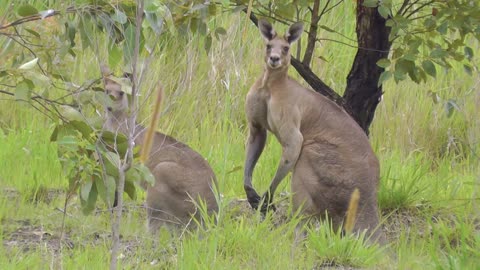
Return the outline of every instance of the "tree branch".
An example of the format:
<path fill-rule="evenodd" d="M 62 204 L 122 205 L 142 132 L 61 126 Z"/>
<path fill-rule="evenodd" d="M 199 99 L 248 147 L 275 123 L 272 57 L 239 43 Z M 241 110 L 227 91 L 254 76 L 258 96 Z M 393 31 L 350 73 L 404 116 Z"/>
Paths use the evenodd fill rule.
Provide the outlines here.
<path fill-rule="evenodd" d="M 425 7 L 435 2 L 435 0 L 432 0 L 428 1 L 422 4 L 418 7 L 412 11 L 410 12 L 411 13 L 405 16 L 407 19 L 414 15 L 414 14 L 418 12 Z"/>
<path fill-rule="evenodd" d="M 2 90 L 0 90 L 0 93 L 12 96 L 14 96 L 14 93 L 8 91 Z"/>
<path fill-rule="evenodd" d="M 0 30 L 6 29 L 18 25 L 28 22 L 40 20 L 42 20 L 49 17 L 55 16 L 61 14 L 59 11 L 52 10 L 52 12 L 47 14 L 43 16 L 39 14 L 29 16 L 25 17 L 22 18 L 8 24 L 2 25 L 0 25 Z"/>
<path fill-rule="evenodd" d="M 327 85 L 311 70 L 309 66 L 305 65 L 300 61 L 294 57 L 291 57 L 291 64 L 307 83 L 316 91 L 332 100 L 344 108 L 343 98 Z"/>
<path fill-rule="evenodd" d="M 316 41 L 318 26 L 318 22 L 320 18 L 319 13 L 320 0 L 316 0 L 313 5 L 313 8 L 311 14 L 311 18 L 310 29 L 308 35 L 307 42 L 307 46 L 305 50 L 303 59 L 302 61 L 303 65 L 310 66 L 314 49 L 315 49 L 315 45 Z M 331 0 L 328 0 L 324 9 L 322 13 L 328 5 L 330 1 Z"/>
<path fill-rule="evenodd" d="M 131 112 L 127 120 L 128 122 L 128 146 L 125 158 L 121 166 L 118 167 L 119 175 L 117 193 L 117 206 L 115 210 L 114 220 L 112 224 L 112 235 L 113 233 L 110 267 L 111 270 L 116 270 L 118 261 L 117 255 L 120 247 L 120 226 L 123 208 L 123 196 L 125 185 L 125 178 L 127 170 L 131 167 L 133 160 L 133 152 L 135 131 L 137 94 L 139 83 L 137 76 L 138 59 L 140 47 L 140 38 L 144 7 L 144 0 L 137 0 L 136 15 L 135 21 L 136 25 L 135 36 L 135 40 L 132 61 L 132 74 L 133 78 L 132 83 Z"/>
<path fill-rule="evenodd" d="M 410 1 L 411 0 L 404 0 L 404 2 L 403 2 L 401 7 L 400 8 L 397 12 L 397 15 L 403 15 L 403 13 L 407 7 Z"/>

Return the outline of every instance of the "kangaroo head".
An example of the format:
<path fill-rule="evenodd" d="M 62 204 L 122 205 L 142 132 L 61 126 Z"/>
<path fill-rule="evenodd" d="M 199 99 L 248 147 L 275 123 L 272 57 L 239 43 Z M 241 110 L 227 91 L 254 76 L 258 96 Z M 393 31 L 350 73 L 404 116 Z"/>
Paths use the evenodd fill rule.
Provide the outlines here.
<path fill-rule="evenodd" d="M 126 112 L 128 108 L 128 99 L 126 93 L 122 89 L 122 85 L 110 76 L 112 73 L 106 65 L 101 67 L 104 83 L 105 89 L 105 93 L 110 97 L 111 101 L 106 107 L 106 111 L 107 115 L 113 114 L 114 116 Z"/>
<path fill-rule="evenodd" d="M 268 69 L 276 69 L 285 68 L 289 66 L 290 62 L 290 45 L 294 42 L 299 39 L 303 31 L 303 22 L 298 22 L 291 25 L 286 34 L 282 37 L 278 36 L 276 32 L 268 21 L 262 19 L 258 21 L 258 26 L 260 31 L 262 35 L 266 40 L 266 48 L 265 61 Z"/>

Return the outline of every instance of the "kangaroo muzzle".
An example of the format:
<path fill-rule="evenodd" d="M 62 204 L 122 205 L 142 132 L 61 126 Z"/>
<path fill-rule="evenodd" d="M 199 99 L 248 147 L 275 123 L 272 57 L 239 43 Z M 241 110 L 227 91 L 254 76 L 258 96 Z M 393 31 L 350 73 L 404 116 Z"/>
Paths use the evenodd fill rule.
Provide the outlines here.
<path fill-rule="evenodd" d="M 274 68 L 274 69 L 279 67 L 283 64 L 281 62 L 281 58 L 280 56 L 275 54 L 272 54 L 268 57 L 267 62 L 267 63 L 270 68 Z"/>

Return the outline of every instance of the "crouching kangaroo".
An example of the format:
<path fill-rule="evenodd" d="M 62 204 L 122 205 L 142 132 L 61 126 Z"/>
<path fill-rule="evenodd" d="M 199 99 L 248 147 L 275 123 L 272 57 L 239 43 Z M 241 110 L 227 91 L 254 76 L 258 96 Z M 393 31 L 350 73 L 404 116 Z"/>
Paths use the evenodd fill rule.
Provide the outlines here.
<path fill-rule="evenodd" d="M 155 132 L 147 166 L 155 177 L 155 184 L 147 187 L 146 202 L 149 231 L 156 232 L 163 225 L 185 226 L 189 223 L 192 217 L 201 218 L 193 200 L 201 200 L 205 202 L 209 212 L 216 212 L 218 207 L 214 191 L 217 185 L 216 179 L 213 171 L 206 160 L 198 153 L 186 145 L 160 132 Z M 112 105 L 106 108 L 106 118 L 104 129 L 113 132 L 127 133 L 128 101 L 127 96 L 121 89 L 120 84 L 109 78 L 110 72 L 108 68 L 102 66 L 102 71 L 106 93 L 112 98 Z M 139 124 L 135 126 L 135 145 L 142 145 L 147 129 Z"/>
<path fill-rule="evenodd" d="M 335 229 L 343 224 L 352 192 L 358 187 L 360 197 L 354 231 L 359 232 L 367 230 L 372 239 L 383 243 L 383 234 L 379 226 L 379 218 L 377 206 L 377 190 L 379 182 L 379 163 L 371 147 L 367 136 L 355 121 L 339 106 L 320 94 L 305 88 L 286 74 L 290 63 L 290 45 L 298 39 L 303 31 L 303 23 L 292 24 L 284 37 L 278 36 L 270 23 L 259 19 L 258 26 L 262 35 L 266 39 L 265 62 L 264 72 L 249 90 L 246 99 L 246 113 L 249 129 L 249 136 L 247 141 L 244 174 L 244 188 L 250 205 L 257 210 L 263 198 L 262 212 L 273 207 L 271 203 L 276 188 L 292 169 L 292 179 L 291 183 L 293 210 L 301 209 L 302 213 L 308 216 L 324 218 L 328 215 Z M 264 148 L 267 136 L 267 130 L 273 133 L 282 146 L 281 160 L 268 191 L 261 198 L 252 186 L 252 172 Z"/>

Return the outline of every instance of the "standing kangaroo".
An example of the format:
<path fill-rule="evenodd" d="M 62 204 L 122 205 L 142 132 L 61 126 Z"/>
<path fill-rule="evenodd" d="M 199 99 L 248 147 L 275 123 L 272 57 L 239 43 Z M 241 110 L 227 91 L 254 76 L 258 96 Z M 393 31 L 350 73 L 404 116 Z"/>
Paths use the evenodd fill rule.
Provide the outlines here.
<path fill-rule="evenodd" d="M 308 216 L 324 218 L 328 215 L 335 229 L 342 225 L 346 214 L 352 192 L 358 187 L 360 198 L 354 231 L 359 232 L 366 230 L 373 240 L 383 241 L 383 234 L 379 228 L 379 218 L 377 208 L 377 190 L 379 182 L 379 163 L 369 143 L 368 137 L 355 121 L 339 106 L 320 94 L 305 88 L 286 74 L 290 63 L 290 45 L 298 39 L 303 31 L 303 23 L 292 24 L 284 37 L 279 37 L 270 23 L 264 20 L 259 20 L 258 27 L 266 41 L 265 67 L 262 75 L 253 85 L 246 96 L 246 113 L 249 129 L 249 135 L 246 148 L 246 157 L 244 175 L 244 187 L 250 205 L 257 210 L 262 199 L 252 186 L 252 176 L 254 168 L 264 148 L 267 136 L 267 130 L 274 134 L 282 147 L 282 156 L 277 170 L 268 190 L 263 196 L 262 213 L 273 207 L 272 203 L 273 195 L 277 187 L 289 172 L 293 169 L 291 188 L 292 192 L 293 210 L 301 209 L 302 213 Z"/>
<path fill-rule="evenodd" d="M 155 177 L 155 182 L 153 186 L 148 185 L 146 199 L 148 225 L 150 232 L 155 232 L 163 225 L 172 225 L 183 226 L 188 225 L 192 217 L 200 218 L 200 214 L 193 200 L 203 200 L 206 204 L 207 209 L 210 213 L 218 210 L 214 189 L 218 185 L 213 171 L 206 160 L 198 153 L 186 145 L 160 132 L 155 132 L 147 166 Z M 116 133 L 120 132 L 126 134 L 127 130 L 128 104 L 127 96 L 121 89 L 121 85 L 108 77 L 111 73 L 108 68 L 102 66 L 102 73 L 104 80 L 106 94 L 112 98 L 112 106 L 106 108 L 106 121 L 103 129 Z M 144 126 L 136 125 L 134 144 L 143 145 L 146 130 Z"/>

